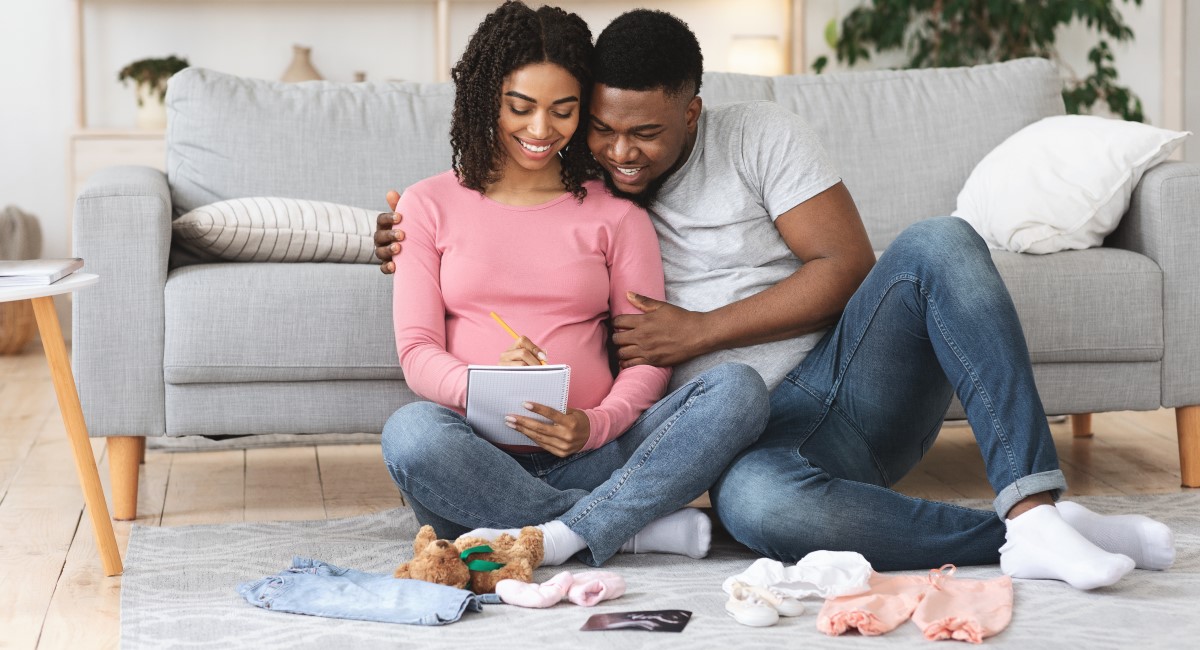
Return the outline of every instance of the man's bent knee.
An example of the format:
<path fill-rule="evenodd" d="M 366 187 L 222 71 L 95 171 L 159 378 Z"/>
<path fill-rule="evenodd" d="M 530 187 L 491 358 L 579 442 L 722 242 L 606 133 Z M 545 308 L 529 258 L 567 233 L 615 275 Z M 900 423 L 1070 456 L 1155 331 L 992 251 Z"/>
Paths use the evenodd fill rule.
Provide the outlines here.
<path fill-rule="evenodd" d="M 987 247 L 985 242 L 969 223 L 958 217 L 935 217 L 914 223 L 900 233 L 893 245 L 899 245 L 905 248 L 920 249 L 938 257 L 957 257 L 962 251 L 973 250 L 987 253 Z"/>

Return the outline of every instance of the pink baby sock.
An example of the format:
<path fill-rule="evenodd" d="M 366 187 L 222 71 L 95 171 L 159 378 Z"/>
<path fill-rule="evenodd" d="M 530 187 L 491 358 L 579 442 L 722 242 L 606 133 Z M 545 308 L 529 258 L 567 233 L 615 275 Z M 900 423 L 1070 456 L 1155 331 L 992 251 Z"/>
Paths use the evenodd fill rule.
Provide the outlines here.
<path fill-rule="evenodd" d="M 574 582 L 567 591 L 567 596 L 571 602 L 581 606 L 591 607 L 605 600 L 614 599 L 624 594 L 626 587 L 624 579 L 619 575 L 611 572 L 601 571 L 588 571 L 574 575 Z"/>
<path fill-rule="evenodd" d="M 556 575 L 548 581 L 539 585 L 506 579 L 497 583 L 495 591 L 504 603 L 531 608 L 545 608 L 553 606 L 565 598 L 578 605 L 588 607 L 593 606 L 603 601 L 619 597 L 625 592 L 626 584 L 623 578 L 615 573 L 603 571 L 589 571 L 580 573 L 574 576 L 569 572 L 564 571 Z"/>
<path fill-rule="evenodd" d="M 554 605 L 561 601 L 572 587 L 574 580 L 570 572 L 565 571 L 556 575 L 548 581 L 539 585 L 511 579 L 500 580 L 496 585 L 495 591 L 504 603 L 531 608 L 546 608 Z"/>

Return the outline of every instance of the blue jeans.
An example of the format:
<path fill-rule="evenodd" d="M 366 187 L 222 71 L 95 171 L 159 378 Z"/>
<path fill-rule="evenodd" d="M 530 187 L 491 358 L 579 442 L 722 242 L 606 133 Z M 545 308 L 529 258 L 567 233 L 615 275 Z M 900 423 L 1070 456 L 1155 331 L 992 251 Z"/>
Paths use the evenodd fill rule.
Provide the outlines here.
<path fill-rule="evenodd" d="M 501 600 L 494 594 L 477 595 L 469 591 L 417 580 L 397 579 L 389 574 L 375 574 L 337 567 L 317 560 L 295 557 L 290 567 L 277 574 L 239 585 L 238 592 L 250 603 L 261 608 L 290 613 L 347 619 L 419 625 L 441 625 L 455 622 L 467 611 L 481 612 L 481 604 L 497 604 Z"/>
<path fill-rule="evenodd" d="M 710 369 L 650 407 L 624 434 L 599 448 L 560 458 L 547 452 L 509 453 L 477 436 L 459 413 L 431 402 L 413 402 L 394 413 L 385 425 L 382 442 L 384 459 L 395 482 L 411 504 L 420 523 L 432 525 L 440 538 L 451 539 L 475 527 L 512 528 L 560 520 L 589 544 L 576 558 L 598 567 L 647 524 L 682 507 L 707 490 L 735 456 L 759 437 L 768 417 L 768 392 L 758 372 L 742 364 L 726 363 Z"/>
<path fill-rule="evenodd" d="M 888 248 L 848 304 L 839 322 L 771 394 L 771 418 L 762 437 L 736 459 L 710 493 L 719 518 L 735 538 L 767 557 L 794 563 L 812 550 L 849 550 L 861 552 L 878 571 L 997 563 L 1005 531 L 1002 518 L 1014 504 L 1029 495 L 1048 491 L 1054 499 L 1066 487 L 1034 381 L 1028 350 L 1012 301 L 981 238 L 960 218 L 941 218 L 920 222 L 905 230 Z M 914 467 L 933 443 L 953 394 L 963 403 L 985 461 L 988 479 L 997 495 L 993 513 L 909 497 L 887 489 Z"/>

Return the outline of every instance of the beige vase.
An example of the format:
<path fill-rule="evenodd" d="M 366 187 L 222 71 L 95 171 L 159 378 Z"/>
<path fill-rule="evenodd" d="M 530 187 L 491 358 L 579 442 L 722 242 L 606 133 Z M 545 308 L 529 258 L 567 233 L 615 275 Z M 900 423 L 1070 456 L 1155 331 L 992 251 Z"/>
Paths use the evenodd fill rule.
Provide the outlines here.
<path fill-rule="evenodd" d="M 145 83 L 138 83 L 137 87 L 138 105 L 136 123 L 139 128 L 160 130 L 166 128 L 167 118 L 165 106 L 160 94 L 153 84 Z"/>
<path fill-rule="evenodd" d="M 293 49 L 293 59 L 281 78 L 285 82 L 296 82 L 316 80 L 324 79 L 311 63 L 311 48 L 294 44 Z"/>

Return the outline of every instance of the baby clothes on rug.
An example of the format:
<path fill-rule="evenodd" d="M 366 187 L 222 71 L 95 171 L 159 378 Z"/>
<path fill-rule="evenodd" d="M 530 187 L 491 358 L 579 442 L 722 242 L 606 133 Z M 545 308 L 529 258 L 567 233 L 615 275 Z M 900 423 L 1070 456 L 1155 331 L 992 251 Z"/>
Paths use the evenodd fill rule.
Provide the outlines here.
<path fill-rule="evenodd" d="M 864 592 L 869 589 L 868 583 L 873 573 L 870 563 L 858 552 L 820 550 L 809 553 L 793 566 L 784 566 L 781 562 L 764 558 L 757 559 L 746 571 L 725 580 L 722 587 L 727 594 L 733 594 L 735 583 L 769 589 L 783 596 L 800 599 L 810 596 L 827 598 Z"/>
<path fill-rule="evenodd" d="M 587 571 L 575 574 L 564 570 L 546 582 L 539 584 L 526 583 L 511 579 L 500 580 L 496 585 L 496 593 L 504 603 L 529 608 L 543 608 L 550 607 L 566 599 L 580 606 L 591 607 L 603 601 L 620 597 L 626 591 L 626 583 L 620 575 L 605 571 Z"/>
<path fill-rule="evenodd" d="M 480 612 L 483 604 L 497 604 L 502 601 L 494 594 L 477 595 L 469 591 L 423 581 L 395 578 L 390 574 L 375 574 L 337 567 L 318 560 L 294 557 L 291 566 L 277 574 L 239 585 L 238 592 L 250 603 L 261 608 L 290 613 L 336 618 L 417 625 L 442 625 L 458 621 L 466 611 Z"/>
<path fill-rule="evenodd" d="M 1008 575 L 989 580 L 953 579 L 956 568 L 948 564 L 923 576 L 894 576 L 875 573 L 870 577 L 870 592 L 827 599 L 816 619 L 818 630 L 829 635 L 839 635 L 850 629 L 856 629 L 862 634 L 870 636 L 884 634 L 911 618 L 928 640 L 952 639 L 977 643 L 1004 630 L 1011 620 L 1013 604 L 1012 580 Z"/>
<path fill-rule="evenodd" d="M 852 552 L 819 550 L 809 553 L 794 566 L 784 566 L 781 562 L 764 558 L 757 560 L 745 571 L 724 581 L 723 588 L 730 597 L 724 609 L 738 622 L 746 626 L 759 627 L 774 625 L 781 615 L 791 617 L 802 615 L 806 611 L 799 599 L 811 596 L 826 598 L 861 593 L 869 589 L 868 582 L 873 572 L 870 564 L 860 553 Z"/>

